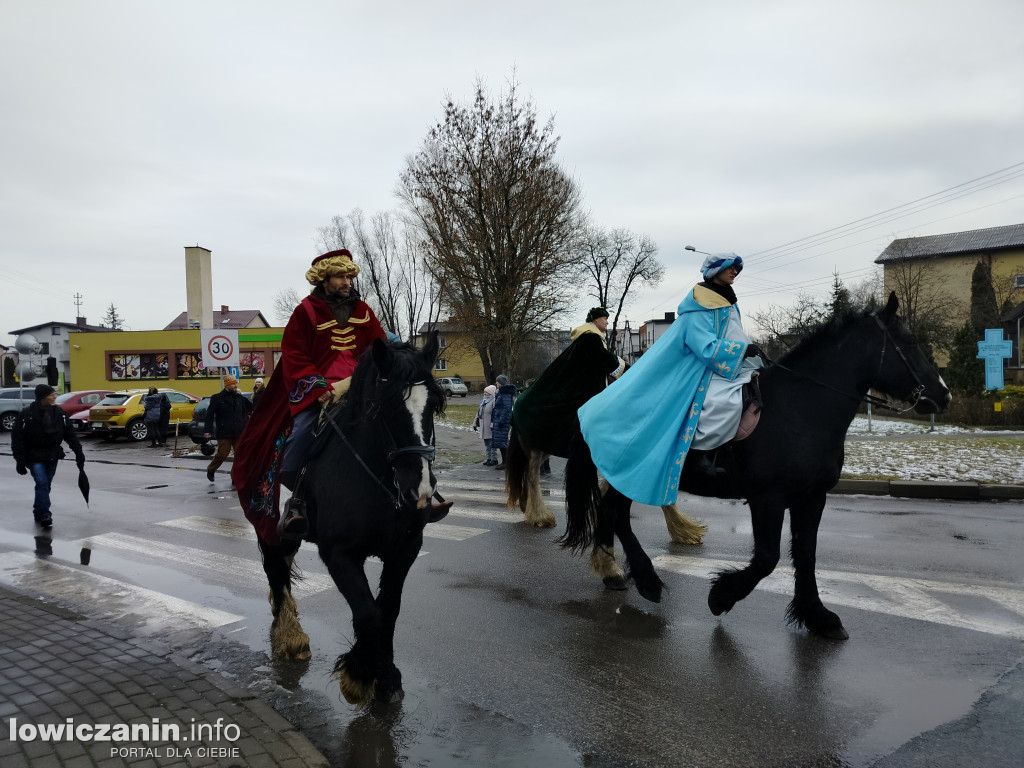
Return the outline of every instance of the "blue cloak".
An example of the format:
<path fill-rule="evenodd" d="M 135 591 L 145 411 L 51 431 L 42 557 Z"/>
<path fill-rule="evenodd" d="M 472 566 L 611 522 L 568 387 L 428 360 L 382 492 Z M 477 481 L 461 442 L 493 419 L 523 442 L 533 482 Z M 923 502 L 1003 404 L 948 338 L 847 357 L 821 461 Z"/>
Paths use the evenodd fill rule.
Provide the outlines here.
<path fill-rule="evenodd" d="M 679 479 L 713 372 L 731 381 L 740 373 L 748 341 L 723 338 L 729 326 L 730 304 L 726 299 L 698 284 L 678 306 L 678 317 L 668 329 L 617 382 L 586 402 L 578 411 L 581 429 L 597 468 L 613 487 L 636 502 L 656 506 L 676 503 Z"/>

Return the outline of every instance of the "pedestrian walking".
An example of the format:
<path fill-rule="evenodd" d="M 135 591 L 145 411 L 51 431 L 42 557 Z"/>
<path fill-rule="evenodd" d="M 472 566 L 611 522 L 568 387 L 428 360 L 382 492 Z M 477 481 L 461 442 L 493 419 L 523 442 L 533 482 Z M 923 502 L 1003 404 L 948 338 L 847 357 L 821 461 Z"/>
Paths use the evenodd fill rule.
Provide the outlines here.
<path fill-rule="evenodd" d="M 228 375 L 224 377 L 224 387 L 222 391 L 212 396 L 206 417 L 204 438 L 217 437 L 217 449 L 207 469 L 208 480 L 214 483 L 215 473 L 235 447 L 252 410 L 251 402 L 238 391 L 238 381 L 234 376 Z"/>
<path fill-rule="evenodd" d="M 83 450 L 68 416 L 61 408 L 55 405 L 57 394 L 53 387 L 40 383 L 35 389 L 35 401 L 24 409 L 17 417 L 12 434 L 11 446 L 18 474 L 22 475 L 31 474 L 35 483 L 33 514 L 36 523 L 43 528 L 50 528 L 52 524 L 50 493 L 52 481 L 59 462 L 65 455 L 62 445 L 65 441 L 76 456 L 76 464 L 80 470 L 84 467 L 85 459 Z"/>

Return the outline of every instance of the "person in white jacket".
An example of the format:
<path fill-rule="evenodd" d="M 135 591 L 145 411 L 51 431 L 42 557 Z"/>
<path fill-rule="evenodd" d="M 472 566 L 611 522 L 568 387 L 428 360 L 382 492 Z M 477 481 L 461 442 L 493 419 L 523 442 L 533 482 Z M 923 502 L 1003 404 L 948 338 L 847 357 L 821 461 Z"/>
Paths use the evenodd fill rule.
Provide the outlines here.
<path fill-rule="evenodd" d="M 492 434 L 491 413 L 493 409 L 496 388 L 493 384 L 484 388 L 484 395 L 473 424 L 474 431 L 480 431 L 484 442 L 486 455 L 484 466 L 494 466 L 498 465 L 496 449 L 492 445 Z"/>

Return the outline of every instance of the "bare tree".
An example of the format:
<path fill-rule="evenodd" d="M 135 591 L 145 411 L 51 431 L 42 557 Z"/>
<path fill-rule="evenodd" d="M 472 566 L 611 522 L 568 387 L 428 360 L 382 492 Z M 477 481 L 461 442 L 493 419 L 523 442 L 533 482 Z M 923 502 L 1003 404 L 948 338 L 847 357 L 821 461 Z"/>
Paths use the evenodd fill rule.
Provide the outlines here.
<path fill-rule="evenodd" d="M 657 259 L 658 247 L 648 235 L 638 236 L 626 229 L 618 228 L 607 231 L 595 226 L 588 226 L 583 230 L 575 249 L 577 257 L 591 290 L 590 294 L 596 299 L 599 305 L 613 311 L 609 346 L 614 347 L 619 319 L 623 310 L 634 297 L 631 290 L 642 287 L 655 288 L 664 277 L 664 265 Z"/>
<path fill-rule="evenodd" d="M 961 302 L 950 296 L 943 278 L 938 271 L 932 268 L 928 258 L 919 256 L 915 250 L 914 239 L 894 240 L 886 250 L 889 255 L 885 262 L 885 289 L 897 293 L 900 314 L 908 328 L 916 337 L 930 359 L 934 359 L 935 350 L 950 350 L 957 326 L 950 318 L 962 316 L 962 312 L 958 310 Z"/>
<path fill-rule="evenodd" d="M 513 368 L 523 343 L 536 331 L 550 327 L 573 302 L 571 297 L 574 268 L 571 247 L 579 218 L 580 193 L 575 183 L 554 160 L 558 142 L 552 119 L 539 124 L 533 103 L 521 100 L 515 82 L 494 101 L 478 79 L 471 105 L 446 101 L 443 120 L 430 129 L 419 150 L 407 159 L 396 191 L 430 250 L 429 265 L 453 322 L 469 331 L 488 380 Z"/>
<path fill-rule="evenodd" d="M 809 294 L 799 293 L 794 305 L 787 307 L 772 305 L 768 310 L 751 314 L 751 318 L 762 334 L 757 338 L 770 350 L 769 354 L 773 356 L 789 351 L 818 328 L 828 319 L 832 310 L 831 301 L 824 302 Z"/>
<path fill-rule="evenodd" d="M 274 297 L 273 304 L 273 316 L 278 325 L 282 326 L 286 325 L 294 310 L 305 296 L 293 287 L 281 289 Z"/>
<path fill-rule="evenodd" d="M 334 215 L 330 224 L 318 229 L 318 244 L 326 251 L 347 248 L 352 251 L 361 271 L 356 283 L 366 300 L 370 302 L 383 327 L 405 340 L 412 340 L 422 324 L 436 322 L 440 311 L 439 291 L 424 261 L 425 245 L 416 239 L 414 231 L 393 212 L 387 211 L 374 214 L 368 219 L 360 209 L 355 209 L 346 216 Z"/>

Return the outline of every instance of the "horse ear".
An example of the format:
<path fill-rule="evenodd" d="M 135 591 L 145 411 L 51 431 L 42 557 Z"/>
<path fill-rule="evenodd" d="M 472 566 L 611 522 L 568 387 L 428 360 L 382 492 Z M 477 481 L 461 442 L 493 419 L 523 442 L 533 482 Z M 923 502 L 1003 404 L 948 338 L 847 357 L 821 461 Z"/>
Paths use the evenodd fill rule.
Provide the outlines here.
<path fill-rule="evenodd" d="M 372 356 L 375 364 L 381 376 L 386 378 L 390 373 L 394 355 L 393 351 L 384 340 L 379 338 L 374 340 L 372 348 Z"/>
<path fill-rule="evenodd" d="M 427 341 L 422 352 L 423 357 L 432 368 L 435 363 L 439 352 L 438 331 L 432 331 L 428 334 Z"/>
<path fill-rule="evenodd" d="M 880 314 L 882 319 L 886 322 L 888 322 L 894 318 L 898 309 L 898 300 L 895 292 L 894 291 L 890 293 L 888 301 L 886 305 Z"/>

